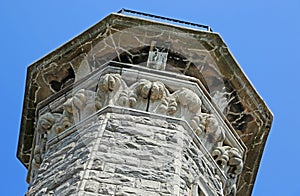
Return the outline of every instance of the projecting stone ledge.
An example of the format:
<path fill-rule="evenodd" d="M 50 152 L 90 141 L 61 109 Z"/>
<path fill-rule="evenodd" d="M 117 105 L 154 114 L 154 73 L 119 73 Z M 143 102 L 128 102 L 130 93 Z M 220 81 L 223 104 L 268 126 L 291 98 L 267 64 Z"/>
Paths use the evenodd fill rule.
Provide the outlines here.
<path fill-rule="evenodd" d="M 28 181 L 31 185 L 28 194 L 47 193 L 54 192 L 61 195 L 77 190 L 79 195 L 85 191 L 100 194 L 120 193 L 134 195 L 135 191 L 143 190 L 164 193 L 169 185 L 164 184 L 158 180 L 149 179 L 129 176 L 135 170 L 131 164 L 139 157 L 137 168 L 145 168 L 141 164 L 142 156 L 131 151 L 113 151 L 112 146 L 116 141 L 115 134 L 125 129 L 114 129 L 109 143 L 103 143 L 111 152 L 97 156 L 107 158 L 109 164 L 114 163 L 112 153 L 130 153 L 126 158 L 130 164 L 124 168 L 110 170 L 111 174 L 100 180 L 102 174 L 95 172 L 93 178 L 89 177 L 89 167 L 95 159 L 98 150 L 93 148 L 100 145 L 99 129 L 101 120 L 88 125 L 88 130 L 84 130 L 81 126 L 92 116 L 96 116 L 107 107 L 123 108 L 121 114 L 125 111 L 131 111 L 130 115 L 134 116 L 141 113 L 146 116 L 157 117 L 183 122 L 185 126 L 181 133 L 188 132 L 190 141 L 196 142 L 197 148 L 190 150 L 197 155 L 187 158 L 195 163 L 204 161 L 206 165 L 212 160 L 211 166 L 204 166 L 207 176 L 201 177 L 201 166 L 184 167 L 184 159 L 177 157 L 175 166 L 183 172 L 192 172 L 185 177 L 178 173 L 173 178 L 178 184 L 173 186 L 171 195 L 184 195 L 188 193 L 209 195 L 224 194 L 251 195 L 252 189 L 266 139 L 271 126 L 272 114 L 252 86 L 218 34 L 120 14 L 111 14 L 93 27 L 35 63 L 28 68 L 20 136 L 17 156 L 29 170 Z M 154 137 L 155 125 L 148 125 L 154 130 L 146 129 L 153 134 L 145 139 L 136 139 L 133 143 L 134 134 L 130 135 L 131 141 L 125 149 L 140 149 L 139 144 L 152 145 L 165 138 L 164 133 Z M 89 131 L 86 137 L 94 132 L 90 148 L 81 144 L 79 136 L 85 137 L 83 133 Z M 119 175 L 125 175 L 124 179 L 113 184 L 109 181 L 103 189 L 103 179 L 114 180 Z M 59 181 L 50 186 L 43 184 L 45 176 Z M 81 148 L 85 149 L 79 157 L 67 154 Z M 118 122 L 132 125 L 137 123 L 128 119 Z M 69 175 L 64 173 L 66 168 L 75 171 Z M 67 161 L 73 165 L 58 165 L 62 161 Z M 162 152 L 145 151 L 155 156 Z M 137 135 L 141 134 L 137 129 L 130 129 Z M 167 150 L 161 159 L 167 161 Z M 186 188 L 180 186 L 182 180 L 187 184 Z M 186 153 L 183 146 L 180 151 L 182 156 Z M 101 170 L 103 159 L 97 165 Z M 65 148 L 56 145 L 66 145 L 70 142 L 69 146 Z M 75 163 L 83 163 L 78 169 Z M 190 178 L 198 179 L 190 183 Z M 109 127 L 103 131 L 109 133 Z M 142 131 L 143 138 L 147 132 Z M 144 159 L 150 158 L 146 153 Z M 70 189 L 62 188 L 70 185 Z M 121 163 L 126 159 L 120 158 Z M 68 182 L 64 186 L 61 182 Z M 102 189 L 109 192 L 102 193 Z M 53 166 L 54 170 L 47 168 Z"/>

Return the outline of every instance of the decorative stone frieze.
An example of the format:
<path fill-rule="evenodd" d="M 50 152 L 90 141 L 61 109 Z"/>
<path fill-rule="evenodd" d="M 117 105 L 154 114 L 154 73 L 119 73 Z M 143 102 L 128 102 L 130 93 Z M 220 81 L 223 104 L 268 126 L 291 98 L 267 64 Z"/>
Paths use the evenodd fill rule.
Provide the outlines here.
<path fill-rule="evenodd" d="M 250 195 L 264 146 L 272 121 L 272 114 L 252 86 L 233 57 L 219 34 L 213 32 L 190 28 L 114 13 L 104 19 L 93 27 L 29 67 L 28 71 L 18 151 L 17 156 L 28 169 L 29 195 L 191 195 Z"/>
<path fill-rule="evenodd" d="M 54 98 L 52 105 L 57 107 L 51 107 L 52 112 L 46 107 L 45 109 L 41 108 L 42 113 L 38 119 L 36 149 L 34 152 L 31 168 L 31 182 L 33 183 L 37 176 L 40 165 L 45 156 L 47 149 L 46 143 L 51 141 L 65 131 L 73 127 L 106 107 L 121 107 L 146 112 L 166 118 L 172 117 L 186 122 L 191 129 L 205 147 L 206 151 L 211 153 L 220 169 L 231 183 L 229 184 L 224 181 L 217 181 L 220 177 L 212 177 L 204 171 L 203 175 L 212 180 L 213 184 L 218 187 L 220 194 L 223 194 L 222 190 L 235 194 L 235 188 L 238 176 L 241 173 L 229 174 L 226 173 L 233 170 L 224 167 L 233 161 L 226 163 L 222 160 L 224 165 L 219 165 L 220 157 L 215 157 L 219 149 L 228 148 L 236 149 L 242 164 L 242 153 L 244 150 L 236 140 L 230 129 L 226 125 L 214 109 L 197 83 L 189 81 L 185 78 L 175 80 L 166 76 L 160 76 L 163 72 L 157 71 L 156 77 L 150 76 L 143 67 L 138 74 L 131 70 L 126 70 L 126 74 L 108 73 L 109 72 L 115 70 L 114 66 L 108 66 L 107 68 L 90 76 L 96 84 L 89 81 L 81 82 L 79 87 L 74 86 L 74 89 L 79 89 L 66 96 L 70 96 L 65 101 L 59 104 Z M 205 169 L 203 165 L 207 164 L 203 159 L 199 157 L 195 159 L 196 153 L 192 157 L 196 163 L 201 161 L 202 166 L 198 169 Z M 194 173 L 189 186 L 190 187 L 200 183 Z M 129 80 L 127 75 L 131 76 L 137 74 L 136 81 Z M 86 190 L 91 191 L 93 187 L 87 187 Z M 211 173 L 216 169 L 211 168 Z M 189 162 L 186 169 L 189 169 Z M 243 168 L 241 164 L 240 170 Z M 210 156 L 209 153 L 205 156 Z"/>
<path fill-rule="evenodd" d="M 186 87 L 176 87 L 179 89 L 172 89 L 172 94 L 167 88 L 171 89 L 172 87 L 166 86 L 162 81 L 150 81 L 146 79 L 140 79 L 136 82 L 128 86 L 119 74 L 106 74 L 100 77 L 96 92 L 86 89 L 81 89 L 76 92 L 62 104 L 58 104 L 60 108 L 51 108 L 54 110 L 63 111 L 60 113 L 47 113 L 42 115 L 38 121 L 38 129 L 40 133 L 44 133 L 48 130 L 51 139 L 53 134 L 58 133 L 67 128 L 73 123 L 78 122 L 100 109 L 108 105 L 113 105 L 131 108 L 179 118 L 185 119 L 199 136 L 204 130 L 207 135 L 207 141 L 213 143 L 222 142 L 225 138 L 224 132 L 220 126 L 214 115 L 206 112 L 202 112 L 203 108 L 201 98 L 193 91 L 194 89 L 191 90 Z M 183 85 L 184 81 L 176 81 Z M 195 85 L 189 88 L 197 88 Z M 172 86 L 177 85 L 172 82 Z"/>

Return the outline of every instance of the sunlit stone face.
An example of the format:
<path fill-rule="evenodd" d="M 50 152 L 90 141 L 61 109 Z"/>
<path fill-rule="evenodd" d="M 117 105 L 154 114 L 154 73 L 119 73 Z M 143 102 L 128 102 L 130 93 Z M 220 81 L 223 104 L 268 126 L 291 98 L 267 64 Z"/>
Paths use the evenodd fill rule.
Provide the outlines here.
<path fill-rule="evenodd" d="M 241 173 L 240 180 L 236 182 L 243 185 L 239 192 L 244 193 L 251 192 L 253 182 L 255 178 L 264 143 L 272 121 L 272 115 L 261 99 L 254 90 L 237 63 L 218 34 L 210 32 L 175 26 L 117 14 L 112 14 L 93 27 L 33 65 L 29 69 L 30 78 L 27 82 L 25 106 L 23 113 L 21 144 L 26 140 L 26 145 L 19 145 L 18 156 L 28 167 L 34 131 L 39 129 L 35 125 L 42 115 L 47 118 L 40 121 L 41 130 L 50 130 L 52 138 L 66 130 L 98 110 L 108 105 L 114 105 L 162 114 L 173 117 L 185 119 L 198 135 L 203 132 L 202 128 L 197 127 L 201 121 L 200 117 L 194 118 L 192 114 L 203 113 L 220 115 L 220 119 L 216 120 L 210 116 L 205 117 L 206 134 L 219 135 L 215 137 L 209 136 L 203 142 L 212 154 L 213 152 L 222 169 L 226 169 L 222 156 L 236 156 L 239 160 L 245 157 L 244 167 L 240 167 L 240 162 L 235 165 Z M 237 137 L 237 143 L 245 144 L 246 148 L 234 146 L 234 149 L 222 148 L 222 146 L 215 150 L 215 142 L 224 141 L 227 136 L 217 128 L 222 120 L 232 131 L 233 138 Z M 111 69 L 104 69 L 111 60 L 119 63 L 111 63 Z M 181 81 L 183 77 L 186 83 L 193 83 L 193 88 Z M 111 96 L 108 98 L 103 97 L 104 92 Z M 236 149 L 243 155 L 235 155 Z M 137 74 L 142 71 L 149 74 Z M 230 146 L 230 140 L 224 143 Z M 206 97 L 205 101 L 201 97 Z M 47 112 L 52 112 L 51 116 Z"/>

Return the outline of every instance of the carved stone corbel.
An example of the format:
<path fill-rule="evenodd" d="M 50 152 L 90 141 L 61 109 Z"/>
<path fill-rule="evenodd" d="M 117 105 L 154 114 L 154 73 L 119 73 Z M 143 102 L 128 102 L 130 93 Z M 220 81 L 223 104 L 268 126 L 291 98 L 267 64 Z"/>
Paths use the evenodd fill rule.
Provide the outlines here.
<path fill-rule="evenodd" d="M 100 79 L 98 83 L 98 88 L 96 94 L 96 109 L 98 110 L 102 108 L 107 105 L 115 105 L 117 102 L 122 91 L 123 90 L 127 88 L 126 84 L 125 83 L 121 78 L 122 77 L 118 74 L 107 74 L 105 75 L 100 77 Z"/>
<path fill-rule="evenodd" d="M 223 146 L 221 147 L 217 147 L 212 153 L 212 155 L 216 162 L 223 171 L 224 173 L 227 177 L 226 186 L 225 184 L 224 194 L 227 195 L 235 195 L 237 190 L 236 191 L 236 186 L 238 175 L 242 172 L 243 164 L 242 156 L 240 152 L 235 148 L 228 146 Z"/>

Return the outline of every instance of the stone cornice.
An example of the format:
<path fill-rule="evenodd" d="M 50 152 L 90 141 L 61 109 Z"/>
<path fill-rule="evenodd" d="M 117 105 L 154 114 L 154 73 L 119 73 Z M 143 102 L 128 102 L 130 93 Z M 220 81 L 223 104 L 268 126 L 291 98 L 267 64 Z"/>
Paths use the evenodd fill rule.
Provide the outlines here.
<path fill-rule="evenodd" d="M 234 129 L 234 134 L 238 135 L 245 144 L 249 150 L 246 154 L 245 160 L 246 170 L 243 171 L 241 179 L 244 179 L 243 175 L 250 175 L 244 180 L 240 180 L 238 187 L 238 192 L 243 195 L 250 195 L 257 171 L 266 139 L 270 129 L 273 115 L 247 78 L 235 59 L 218 33 L 202 31 L 139 18 L 120 14 L 111 14 L 91 28 L 54 51 L 40 60 L 32 64 L 27 71 L 26 90 L 24 100 L 20 135 L 19 140 L 17 156 L 26 167 L 29 167 L 30 155 L 33 150 L 34 133 L 36 121 L 36 111 L 37 105 L 49 97 L 54 94 L 60 95 L 67 91 L 68 87 L 72 88 L 75 80 L 75 83 L 89 74 L 84 72 L 79 78 L 78 72 L 81 65 L 86 57 L 87 65 L 92 66 L 91 72 L 97 70 L 102 63 L 111 60 L 118 60 L 123 59 L 136 60 L 124 53 L 114 57 L 109 55 L 109 51 L 105 51 L 97 56 L 97 44 L 104 42 L 108 44 L 106 38 L 118 40 L 119 32 L 125 32 L 121 35 L 134 35 L 141 32 L 156 33 L 160 31 L 173 32 L 174 40 L 192 41 L 198 45 L 174 45 L 170 47 L 168 59 L 166 66 L 166 73 L 175 71 L 169 67 L 174 67 L 178 75 L 185 75 L 198 80 L 201 85 L 205 87 L 203 92 L 209 94 L 214 103 L 225 117 Z M 139 43 L 134 42 L 133 36 L 124 38 L 120 45 L 129 46 L 125 50 L 134 56 L 139 52 L 150 46 L 151 43 L 146 36 L 144 41 Z M 95 62 L 89 62 L 89 56 L 94 56 Z M 165 47 L 164 44 L 157 46 L 160 48 Z M 118 45 L 114 50 L 119 51 Z M 144 38 L 145 34 L 138 35 Z M 187 50 L 189 46 L 192 50 Z M 143 55 L 139 55 L 143 59 Z"/>

